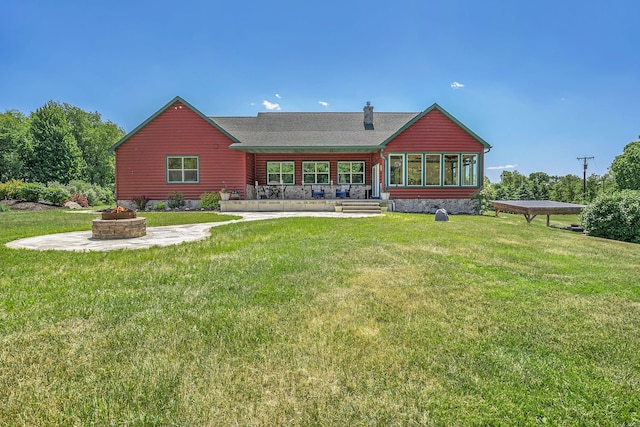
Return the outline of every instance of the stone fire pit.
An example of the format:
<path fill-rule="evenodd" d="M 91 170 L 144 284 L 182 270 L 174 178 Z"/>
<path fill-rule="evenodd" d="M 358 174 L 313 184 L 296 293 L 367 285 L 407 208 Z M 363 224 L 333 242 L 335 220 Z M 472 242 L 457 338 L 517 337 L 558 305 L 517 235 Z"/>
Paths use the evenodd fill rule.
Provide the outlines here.
<path fill-rule="evenodd" d="M 102 213 L 100 219 L 93 220 L 92 225 L 92 237 L 95 239 L 117 239 L 141 237 L 146 235 L 146 218 L 142 217 L 137 217 L 137 212 L 120 206 L 116 208 Z"/>

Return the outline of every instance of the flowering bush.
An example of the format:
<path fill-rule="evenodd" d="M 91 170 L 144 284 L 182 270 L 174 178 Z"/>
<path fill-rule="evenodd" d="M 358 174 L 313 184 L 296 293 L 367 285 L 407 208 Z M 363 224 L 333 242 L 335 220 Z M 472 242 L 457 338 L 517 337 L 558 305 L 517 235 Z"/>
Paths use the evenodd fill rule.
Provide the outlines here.
<path fill-rule="evenodd" d="M 640 191 L 628 190 L 618 192 L 604 195 L 598 198 L 584 209 L 581 215 L 581 222 L 584 229 L 592 236 L 600 237 L 622 241 L 640 243 Z"/>
<path fill-rule="evenodd" d="M 87 200 L 83 195 L 78 193 L 75 193 L 71 195 L 71 197 L 66 201 L 70 201 L 75 202 L 82 206 L 82 207 L 87 208 L 89 207 L 89 204 Z"/>

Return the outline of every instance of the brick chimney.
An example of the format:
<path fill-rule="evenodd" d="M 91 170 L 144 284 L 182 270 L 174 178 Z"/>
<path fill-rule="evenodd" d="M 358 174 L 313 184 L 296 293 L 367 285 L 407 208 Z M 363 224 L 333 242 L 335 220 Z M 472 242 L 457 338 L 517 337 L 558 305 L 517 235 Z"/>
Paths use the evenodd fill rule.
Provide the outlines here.
<path fill-rule="evenodd" d="M 373 106 L 371 106 L 369 101 L 367 101 L 366 105 L 363 110 L 364 112 L 364 122 L 363 120 L 365 130 L 374 130 L 373 113 Z"/>

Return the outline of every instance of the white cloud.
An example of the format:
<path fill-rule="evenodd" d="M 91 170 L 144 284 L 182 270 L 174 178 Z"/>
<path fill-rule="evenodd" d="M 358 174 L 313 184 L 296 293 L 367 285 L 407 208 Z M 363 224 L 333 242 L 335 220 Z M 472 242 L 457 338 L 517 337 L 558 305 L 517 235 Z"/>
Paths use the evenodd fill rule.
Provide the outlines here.
<path fill-rule="evenodd" d="M 281 95 L 277 93 L 275 95 L 276 98 L 281 99 Z"/>
<path fill-rule="evenodd" d="M 321 105 L 321 106 L 326 107 L 329 105 L 328 102 L 322 101 L 317 102 Z"/>
<path fill-rule="evenodd" d="M 272 103 L 266 100 L 265 99 L 262 103 L 266 108 L 268 110 L 274 110 L 279 111 L 281 110 L 281 106 L 277 103 Z"/>
<path fill-rule="evenodd" d="M 456 81 L 455 81 L 449 86 L 454 89 L 459 89 L 464 87 L 464 84 L 462 84 Z"/>
<path fill-rule="evenodd" d="M 513 169 L 517 167 L 519 165 L 515 164 L 513 165 L 509 164 L 508 165 L 496 166 L 491 166 L 487 167 L 487 170 L 496 170 L 509 169 Z"/>

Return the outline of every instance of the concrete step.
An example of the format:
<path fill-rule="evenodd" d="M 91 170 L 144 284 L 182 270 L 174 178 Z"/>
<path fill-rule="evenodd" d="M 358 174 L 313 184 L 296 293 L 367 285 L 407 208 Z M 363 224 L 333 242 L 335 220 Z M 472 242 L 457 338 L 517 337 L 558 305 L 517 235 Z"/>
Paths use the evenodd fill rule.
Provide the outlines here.
<path fill-rule="evenodd" d="M 342 204 L 342 213 L 357 213 L 376 214 L 380 214 L 382 210 L 379 202 L 365 201 L 343 201 Z"/>

